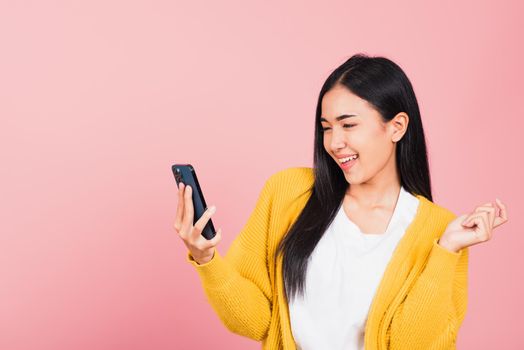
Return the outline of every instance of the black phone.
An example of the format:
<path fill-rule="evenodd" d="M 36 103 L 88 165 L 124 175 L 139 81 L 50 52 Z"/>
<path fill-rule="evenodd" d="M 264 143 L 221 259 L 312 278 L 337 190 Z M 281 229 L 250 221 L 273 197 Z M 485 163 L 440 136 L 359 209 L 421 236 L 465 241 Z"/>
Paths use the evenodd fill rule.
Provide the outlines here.
<path fill-rule="evenodd" d="M 207 208 L 207 206 L 200 186 L 198 181 L 195 169 L 191 164 L 175 164 L 171 166 L 178 188 L 181 181 L 186 185 L 190 185 L 192 189 L 192 199 L 194 211 L 193 226 L 203 214 Z M 217 234 L 211 219 L 209 219 L 202 232 L 202 236 L 209 240 Z"/>

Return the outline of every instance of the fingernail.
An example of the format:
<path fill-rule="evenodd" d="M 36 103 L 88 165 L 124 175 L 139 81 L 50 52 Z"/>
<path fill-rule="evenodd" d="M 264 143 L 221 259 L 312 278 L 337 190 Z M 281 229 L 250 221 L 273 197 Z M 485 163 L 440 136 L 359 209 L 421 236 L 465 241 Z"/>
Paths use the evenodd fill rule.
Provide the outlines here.
<path fill-rule="evenodd" d="M 209 212 L 212 214 L 216 211 L 216 207 L 215 206 L 211 206 L 209 209 Z"/>

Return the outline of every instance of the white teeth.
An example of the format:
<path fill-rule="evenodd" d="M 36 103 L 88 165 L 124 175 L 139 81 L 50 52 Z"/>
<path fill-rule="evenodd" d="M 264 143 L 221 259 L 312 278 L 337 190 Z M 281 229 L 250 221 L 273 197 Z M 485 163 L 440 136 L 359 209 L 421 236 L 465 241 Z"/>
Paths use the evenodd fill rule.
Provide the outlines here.
<path fill-rule="evenodd" d="M 344 163 L 350 160 L 354 160 L 354 159 L 358 158 L 358 154 L 350 157 L 339 159 L 340 164 L 341 163 Z"/>

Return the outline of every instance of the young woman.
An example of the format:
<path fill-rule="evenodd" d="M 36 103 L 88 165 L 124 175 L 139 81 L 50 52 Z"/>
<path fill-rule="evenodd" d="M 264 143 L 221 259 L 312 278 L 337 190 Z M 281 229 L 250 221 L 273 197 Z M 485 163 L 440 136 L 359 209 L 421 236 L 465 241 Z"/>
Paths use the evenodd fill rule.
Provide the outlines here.
<path fill-rule="evenodd" d="M 212 207 L 193 225 L 192 189 L 180 184 L 175 229 L 188 248 L 187 261 L 193 265 L 198 273 L 209 301 L 227 328 L 233 332 L 262 342 L 263 349 L 454 349 L 459 328 L 465 316 L 467 300 L 468 247 L 490 240 L 494 228 L 508 220 L 506 206 L 498 200 L 477 206 L 474 211 L 457 217 L 449 210 L 433 203 L 425 139 L 419 108 L 411 83 L 400 67 L 389 59 L 356 54 L 334 70 L 323 85 L 317 104 L 315 124 L 314 167 L 288 168 L 272 174 L 265 183 L 252 215 L 223 258 L 215 248 L 221 239 L 221 229 L 209 242 L 200 233 L 217 208 Z"/>

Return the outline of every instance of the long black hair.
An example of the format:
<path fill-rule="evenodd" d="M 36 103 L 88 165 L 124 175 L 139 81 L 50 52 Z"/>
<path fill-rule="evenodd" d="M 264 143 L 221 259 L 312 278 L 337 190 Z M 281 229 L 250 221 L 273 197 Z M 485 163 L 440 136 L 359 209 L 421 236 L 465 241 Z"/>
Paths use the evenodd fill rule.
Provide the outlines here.
<path fill-rule="evenodd" d="M 400 181 L 405 190 L 414 195 L 421 195 L 432 201 L 429 168 L 425 138 L 418 104 L 413 88 L 407 76 L 397 64 L 386 58 L 378 56 L 372 57 L 359 52 L 351 57 L 331 73 L 321 88 L 316 109 L 314 147 L 314 183 L 310 189 L 311 195 L 302 211 L 277 248 L 275 258 L 281 253 L 283 254 L 283 274 L 286 296 L 289 300 L 304 292 L 306 272 L 309 258 L 315 247 L 334 218 L 341 205 L 349 185 L 340 167 L 326 151 L 323 144 L 323 134 L 321 122 L 321 104 L 324 95 L 337 84 L 344 86 L 354 94 L 367 101 L 379 112 L 384 122 L 389 121 L 400 112 L 405 112 L 410 117 L 406 132 L 396 146 L 396 163 L 400 176 Z"/>

